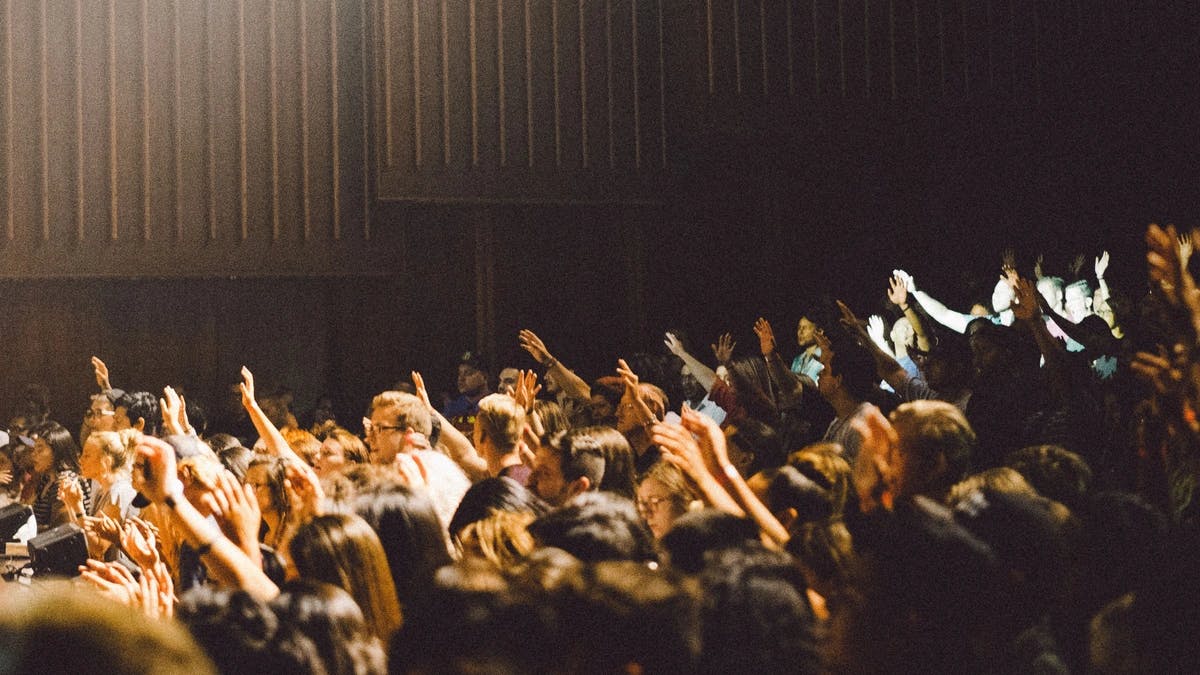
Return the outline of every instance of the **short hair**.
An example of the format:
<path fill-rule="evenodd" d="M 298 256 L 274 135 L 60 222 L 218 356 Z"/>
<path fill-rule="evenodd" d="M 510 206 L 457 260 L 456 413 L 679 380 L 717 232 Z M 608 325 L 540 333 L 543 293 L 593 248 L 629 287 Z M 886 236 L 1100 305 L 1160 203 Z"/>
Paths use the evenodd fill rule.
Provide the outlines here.
<path fill-rule="evenodd" d="M 145 391 L 137 392 L 127 392 L 117 399 L 114 405 L 115 408 L 124 407 L 131 424 L 135 424 L 140 419 L 144 421 L 143 433 L 157 437 L 160 433 L 162 420 L 157 396 Z"/>
<path fill-rule="evenodd" d="M 584 477 L 588 478 L 591 490 L 599 490 L 605 476 L 607 454 L 595 436 L 589 433 L 589 428 L 581 428 L 558 433 L 548 438 L 544 445 L 558 457 L 564 482 L 569 483 Z"/>
<path fill-rule="evenodd" d="M 119 472 L 128 473 L 131 469 L 136 452 L 136 445 L 141 434 L 133 429 L 127 429 L 119 432 L 109 431 L 94 431 L 88 437 L 88 442 L 95 438 L 103 454 L 110 459 L 111 469 L 115 473 Z"/>
<path fill-rule="evenodd" d="M 519 444 L 526 421 L 525 409 L 514 399 L 506 394 L 490 394 L 479 401 L 476 422 L 484 438 L 488 439 L 502 452 L 508 453 Z"/>
<path fill-rule="evenodd" d="M 597 489 L 633 499 L 636 493 L 635 478 L 636 474 L 633 450 L 625 436 L 611 427 L 599 426 L 592 426 L 572 430 L 571 444 L 573 448 L 594 447 L 604 458 L 604 470 Z"/>
<path fill-rule="evenodd" d="M 829 496 L 834 515 L 843 514 L 851 489 L 851 480 L 852 468 L 845 458 L 840 444 L 823 442 L 810 445 L 790 454 L 788 458 L 788 464 L 817 484 L 829 491 Z"/>
<path fill-rule="evenodd" d="M 404 428 L 411 428 L 416 432 L 429 436 L 432 430 L 431 414 L 422 401 L 414 395 L 392 390 L 380 393 L 373 398 L 369 411 L 369 415 L 380 408 L 393 410 L 397 417 L 397 426 Z"/>
<path fill-rule="evenodd" d="M 919 400 L 903 403 L 891 414 L 890 419 L 899 436 L 901 452 L 905 453 L 908 478 L 914 479 L 913 483 L 904 485 L 900 497 L 924 494 L 940 500 L 954 483 L 962 479 L 970 468 L 971 456 L 977 437 L 961 410 L 946 401 Z"/>
<path fill-rule="evenodd" d="M 449 532 L 452 537 L 468 525 L 488 517 L 495 512 L 529 513 L 539 517 L 550 509 L 537 495 L 508 476 L 486 478 L 475 483 L 465 493 L 449 523 Z"/>
<path fill-rule="evenodd" d="M 585 562 L 608 560 L 657 561 L 657 556 L 652 535 L 638 514 L 632 500 L 608 492 L 586 492 L 576 496 L 564 505 L 539 518 L 528 526 L 540 546 L 551 546 L 563 549 Z"/>
<path fill-rule="evenodd" d="M 368 463 L 369 459 L 369 454 L 362 439 L 348 430 L 339 426 L 334 426 L 317 435 L 318 440 L 324 441 L 332 439 L 340 445 L 347 461 L 358 464 Z"/>
<path fill-rule="evenodd" d="M 316 517 L 298 527 L 289 545 L 290 557 L 302 577 L 333 583 L 349 592 L 362 609 L 373 633 L 382 640 L 389 639 L 400 624 L 400 609 L 387 557 L 378 536 L 368 523 L 358 516 L 346 514 L 331 514 Z"/>
<path fill-rule="evenodd" d="M 1005 464 L 1021 473 L 1034 489 L 1044 496 L 1073 508 L 1079 505 L 1088 492 L 1093 478 L 1092 470 L 1082 456 L 1056 445 L 1037 445 L 1016 450 L 1006 457 Z"/>
<path fill-rule="evenodd" d="M 951 487 L 945 501 L 946 505 L 952 508 L 978 490 L 987 489 L 1001 493 L 1031 496 L 1039 496 L 1037 492 L 1018 471 L 1008 467 L 994 467 L 968 476 Z"/>
<path fill-rule="evenodd" d="M 710 552 L 740 547 L 759 540 L 760 530 L 754 521 L 721 511 L 707 508 L 686 513 L 675 520 L 671 529 L 663 537 L 661 544 L 669 556 L 671 566 L 688 573 L 698 573 L 704 568 L 706 557 Z"/>

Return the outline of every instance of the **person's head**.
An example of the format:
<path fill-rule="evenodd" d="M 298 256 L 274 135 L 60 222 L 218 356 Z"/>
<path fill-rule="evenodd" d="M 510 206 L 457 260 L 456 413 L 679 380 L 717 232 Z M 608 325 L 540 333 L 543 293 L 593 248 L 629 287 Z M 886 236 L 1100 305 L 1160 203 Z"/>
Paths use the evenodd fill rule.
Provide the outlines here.
<path fill-rule="evenodd" d="M 281 429 L 281 433 L 288 446 L 309 465 L 313 465 L 321 447 L 321 441 L 317 439 L 315 435 L 306 430 L 293 427 Z"/>
<path fill-rule="evenodd" d="M 1017 372 L 1023 372 L 1031 366 L 1037 367 L 1037 349 L 1030 350 L 1024 345 L 1019 333 L 1015 328 L 996 324 L 986 319 L 977 319 L 968 324 L 967 333 L 973 368 L 976 376 L 984 378 Z"/>
<path fill-rule="evenodd" d="M 422 401 L 414 395 L 393 391 L 386 391 L 373 398 L 368 417 L 364 421 L 364 427 L 373 462 L 383 464 L 391 464 L 404 446 L 404 436 L 407 430 L 411 429 L 428 437 L 432 430 L 431 414 Z"/>
<path fill-rule="evenodd" d="M 1073 508 L 1080 504 L 1090 489 L 1093 475 L 1090 467 L 1080 455 L 1056 445 L 1041 445 L 1027 447 L 1010 453 L 1005 460 L 1005 464 L 1019 472 L 1039 494 Z"/>
<path fill-rule="evenodd" d="M 767 468 L 776 468 L 784 464 L 786 460 L 781 437 L 774 427 L 752 418 L 746 418 L 734 424 L 726 425 L 725 430 L 730 461 L 742 475 L 748 476 Z"/>
<path fill-rule="evenodd" d="M 1023 495 L 1029 497 L 1040 497 L 1038 493 L 1025 479 L 1019 472 L 1008 467 L 993 467 L 977 473 L 970 475 L 953 485 L 947 494 L 945 504 L 951 509 L 971 496 L 974 492 L 985 489 L 998 493 Z"/>
<path fill-rule="evenodd" d="M 451 562 L 446 534 L 427 491 L 410 489 L 403 485 L 392 485 L 384 489 L 359 494 L 353 501 L 353 509 L 377 534 L 382 545 L 397 597 L 402 606 L 408 605 L 427 587 L 435 571 L 440 567 Z"/>
<path fill-rule="evenodd" d="M 931 349 L 929 353 L 918 360 L 914 357 L 930 386 L 937 391 L 956 392 L 969 382 L 973 373 L 972 354 L 967 340 L 957 335 L 943 336 Z"/>
<path fill-rule="evenodd" d="M 34 472 L 42 474 L 68 470 L 78 472 L 80 450 L 68 430 L 56 422 L 50 421 L 40 425 L 33 430 L 34 444 L 32 458 Z"/>
<path fill-rule="evenodd" d="M 675 520 L 670 531 L 665 534 L 660 542 L 669 559 L 671 567 L 690 574 L 697 574 L 704 568 L 706 560 L 713 552 L 750 545 L 759 540 L 760 530 L 754 521 L 710 508 L 696 511 L 689 511 Z"/>
<path fill-rule="evenodd" d="M 344 428 L 334 427 L 322 434 L 323 438 L 320 447 L 315 455 L 313 466 L 319 476 L 323 478 L 340 471 L 348 464 L 362 464 L 368 462 L 368 452 L 361 439 Z"/>
<path fill-rule="evenodd" d="M 512 394 L 516 389 L 520 375 L 520 371 L 516 368 L 511 367 L 507 367 L 500 370 L 498 381 L 497 392 L 504 394 Z"/>
<path fill-rule="evenodd" d="M 266 602 L 255 598 L 243 590 L 217 589 L 205 586 L 197 586 L 182 596 L 176 609 L 176 617 L 213 661 L 220 673 L 293 673 L 324 674 L 326 670 L 317 646 L 289 621 L 282 620 Z M 139 653 L 145 649 L 132 649 Z"/>
<path fill-rule="evenodd" d="M 250 463 L 254 458 L 253 451 L 243 446 L 236 438 L 228 434 L 218 434 L 206 439 L 221 464 L 241 483 L 246 483 L 245 477 Z"/>
<path fill-rule="evenodd" d="M 907 317 L 902 316 L 894 322 L 889 335 L 893 344 L 898 346 L 903 345 L 907 347 L 912 347 L 915 343 L 915 332 L 911 323 Z"/>
<path fill-rule="evenodd" d="M 814 345 L 818 331 L 818 327 L 807 317 L 801 317 L 798 322 L 796 332 L 796 338 L 797 344 L 802 350 Z"/>
<path fill-rule="evenodd" d="M 875 383 L 878 379 L 873 358 L 865 349 L 851 343 L 837 345 L 831 364 L 822 372 L 818 382 L 818 390 L 825 399 L 831 403 L 840 398 L 845 398 L 859 402 L 870 399 L 876 389 Z"/>
<path fill-rule="evenodd" d="M 531 552 L 535 546 L 535 541 L 526 528 L 536 517 L 531 513 L 524 513 L 501 511 L 495 511 L 483 519 L 471 523 L 455 533 L 455 542 L 462 557 L 481 559 L 495 565 L 498 570 L 507 570 Z"/>
<path fill-rule="evenodd" d="M 785 466 L 759 472 L 750 477 L 747 482 L 751 489 L 785 527 L 789 529 L 807 522 L 827 520 L 834 515 L 831 491 L 792 466 Z"/>
<path fill-rule="evenodd" d="M 533 514 L 538 517 L 549 510 L 548 505 L 529 489 L 509 477 L 490 477 L 474 483 L 462 498 L 449 524 L 448 530 L 452 536 L 471 523 L 481 520 L 498 511 Z"/>
<path fill-rule="evenodd" d="M 817 443 L 803 448 L 789 455 L 788 464 L 822 488 L 828 491 L 832 511 L 831 516 L 843 514 L 851 488 L 851 467 L 844 457 L 841 445 L 832 443 Z"/>
<path fill-rule="evenodd" d="M 1036 286 L 1037 290 L 1055 312 L 1063 313 L 1064 291 L 1065 283 L 1062 278 L 1053 276 L 1044 276 L 1037 280 Z"/>
<path fill-rule="evenodd" d="M 93 431 L 112 431 L 115 427 L 115 410 L 114 401 L 107 394 L 102 393 L 91 396 L 89 407 L 84 414 L 89 427 Z"/>
<path fill-rule="evenodd" d="M 614 376 L 608 376 L 599 378 L 591 383 L 591 396 L 587 405 L 587 411 L 591 424 L 616 427 L 616 414 L 623 392 L 623 384 L 620 379 Z"/>
<path fill-rule="evenodd" d="M 991 296 L 991 303 L 993 311 L 999 313 L 1009 310 L 1015 297 L 1015 293 L 1011 284 L 1006 278 L 1001 277 L 996 283 Z"/>
<path fill-rule="evenodd" d="M 94 431 L 84 444 L 80 458 L 80 473 L 82 477 L 99 481 L 106 477 L 118 474 L 128 475 L 132 469 L 133 459 L 136 452 L 136 444 L 140 433 L 131 428 L 120 432 L 108 431 Z"/>
<path fill-rule="evenodd" d="M 570 421 L 560 405 L 554 401 L 538 399 L 534 401 L 531 411 L 528 416 L 529 423 L 535 430 L 539 428 L 535 424 L 540 425 L 540 435 L 548 436 L 571 428 Z"/>
<path fill-rule="evenodd" d="M 651 466 L 639 479 L 636 502 L 637 509 L 656 539 L 661 539 L 671 528 L 675 520 L 686 512 L 690 504 L 696 497 L 681 470 L 672 464 L 660 460 Z"/>
<path fill-rule="evenodd" d="M 662 420 L 669 406 L 669 402 L 663 390 L 655 385 L 643 382 L 638 384 L 638 392 L 656 420 Z M 643 418 L 631 402 L 623 401 L 617 406 L 616 419 L 616 429 L 622 433 L 629 433 L 642 428 Z"/>
<path fill-rule="evenodd" d="M 525 409 L 511 397 L 505 394 L 490 394 L 479 401 L 479 409 L 475 419 L 474 434 L 474 445 L 488 462 L 490 472 L 497 473 L 502 468 L 501 459 L 519 450 L 526 421 Z"/>
<path fill-rule="evenodd" d="M 56 673 L 104 673 L 108 675 L 136 675 L 147 673 L 170 675 L 207 675 L 218 671 L 180 622 L 165 620 L 151 620 L 142 613 L 123 606 L 87 589 L 77 588 L 64 581 L 42 581 L 33 589 L 9 589 L 0 596 L 0 641 L 5 656 L 0 671 L 9 674 Z"/>
<path fill-rule="evenodd" d="M 941 501 L 951 486 L 965 476 L 970 466 L 971 453 L 977 437 L 962 412 L 951 404 L 938 401 L 919 400 L 902 404 L 891 415 L 891 422 L 899 438 L 899 444 L 893 456 L 887 458 L 890 469 L 884 480 L 894 500 L 908 499 L 919 494 Z"/>
<path fill-rule="evenodd" d="M 345 589 L 360 606 L 373 633 L 382 640 L 389 639 L 401 623 L 400 609 L 386 554 L 377 534 L 366 521 L 355 515 L 335 514 L 315 517 L 298 528 L 289 544 L 290 561 L 301 578 L 331 583 Z"/>
<path fill-rule="evenodd" d="M 459 393 L 472 398 L 481 397 L 488 393 L 488 375 L 479 358 L 475 356 L 470 352 L 465 352 L 460 359 L 457 371 L 457 386 Z"/>
<path fill-rule="evenodd" d="M 264 515 L 268 513 L 278 515 L 281 521 L 288 515 L 290 503 L 285 484 L 286 476 L 286 460 L 280 457 L 260 455 L 252 459 L 246 472 L 244 483 L 254 489 L 257 501 Z"/>
<path fill-rule="evenodd" d="M 271 606 L 281 619 L 297 628 L 315 644 L 328 673 L 363 673 L 369 675 L 381 675 L 386 672 L 386 657 L 382 644 L 371 632 L 360 607 L 346 591 L 336 585 L 319 581 L 296 579 L 284 584 L 279 595 L 270 602 Z"/>
<path fill-rule="evenodd" d="M 1093 305 L 1092 290 L 1088 281 L 1084 280 L 1078 280 L 1068 285 L 1064 292 L 1064 308 L 1066 312 L 1066 317 L 1073 322 L 1078 323 L 1091 314 Z"/>
<path fill-rule="evenodd" d="M 639 517 L 633 501 L 607 492 L 588 492 L 576 496 L 564 505 L 535 520 L 528 528 L 540 547 L 550 546 L 563 549 L 585 562 L 597 562 L 603 560 L 627 560 L 643 562 L 656 560 L 653 536 Z"/>
<path fill-rule="evenodd" d="M 806 593 L 806 583 L 800 571 L 788 555 L 753 545 L 716 552 L 700 576 L 704 602 L 701 606 L 703 656 L 700 661 L 701 672 L 716 673 L 741 672 L 774 672 L 815 673 L 822 672 L 818 649 L 816 624 Z"/>
<path fill-rule="evenodd" d="M 528 487 L 541 498 L 553 506 L 560 506 L 575 495 L 592 490 L 598 490 L 606 472 L 606 453 L 594 434 L 600 428 L 584 428 L 557 433 L 541 443 L 535 452 L 535 463 Z"/>
<path fill-rule="evenodd" d="M 122 430 L 128 428 L 134 428 L 148 435 L 155 436 L 159 435 L 162 421 L 157 397 L 149 392 L 141 391 L 137 392 L 127 392 L 115 402 L 114 430 Z"/>

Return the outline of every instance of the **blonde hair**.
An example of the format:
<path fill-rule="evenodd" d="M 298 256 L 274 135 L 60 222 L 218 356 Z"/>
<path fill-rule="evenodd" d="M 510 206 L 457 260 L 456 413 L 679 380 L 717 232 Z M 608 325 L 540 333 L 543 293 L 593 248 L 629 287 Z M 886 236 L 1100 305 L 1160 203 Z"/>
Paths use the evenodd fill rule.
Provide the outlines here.
<path fill-rule="evenodd" d="M 404 428 L 410 427 L 415 431 L 428 437 L 432 430 L 432 422 L 430 413 L 422 401 L 414 395 L 392 390 L 383 392 L 374 397 L 371 404 L 369 415 L 380 409 L 394 409 L 397 416 L 397 426 Z"/>
<path fill-rule="evenodd" d="M 969 476 L 951 487 L 945 502 L 948 506 L 953 507 L 976 490 L 986 488 L 1002 493 L 1036 497 L 1040 496 L 1036 491 L 1017 470 L 1007 467 L 995 467 Z"/>
<path fill-rule="evenodd" d="M 665 461 L 660 460 L 647 469 L 637 480 L 639 486 L 647 479 L 654 479 L 666 488 L 677 513 L 681 514 L 687 510 L 689 505 L 697 498 L 681 469 Z"/>
<path fill-rule="evenodd" d="M 476 418 L 478 427 L 485 438 L 489 440 L 502 452 L 511 451 L 520 441 L 522 432 L 526 423 L 526 412 L 511 396 L 503 394 L 491 394 L 480 400 L 478 413 Z"/>
<path fill-rule="evenodd" d="M 102 452 L 110 459 L 111 471 L 115 473 L 127 473 L 132 470 L 133 461 L 136 456 L 136 445 L 142 433 L 131 428 L 120 431 L 95 431 L 90 434 L 87 442 L 96 439 Z"/>
<path fill-rule="evenodd" d="M 840 516 L 844 511 L 850 490 L 851 480 L 851 467 L 842 454 L 841 444 L 821 442 L 807 446 L 789 455 L 787 464 L 819 483 L 821 482 L 812 475 L 817 474 L 824 479 L 826 484 L 820 486 L 828 490 L 834 516 Z"/>
<path fill-rule="evenodd" d="M 536 547 L 533 536 L 525 529 L 536 518 L 533 513 L 491 510 L 488 516 L 481 520 L 468 524 L 456 535 L 456 544 L 463 558 L 479 558 L 487 561 L 500 570 L 505 570 L 524 558 Z"/>
<path fill-rule="evenodd" d="M 321 441 L 314 435 L 308 431 L 296 428 L 285 428 L 281 433 L 288 446 L 308 464 L 313 465 L 315 458 L 321 447 Z"/>

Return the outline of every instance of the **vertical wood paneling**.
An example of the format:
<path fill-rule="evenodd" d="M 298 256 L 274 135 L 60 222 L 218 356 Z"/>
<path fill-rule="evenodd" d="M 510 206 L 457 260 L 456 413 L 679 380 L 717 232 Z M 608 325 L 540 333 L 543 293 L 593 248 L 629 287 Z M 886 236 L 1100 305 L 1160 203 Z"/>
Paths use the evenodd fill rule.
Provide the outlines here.
<path fill-rule="evenodd" d="M 141 136 L 142 164 L 142 227 L 143 239 L 148 242 L 151 238 L 151 203 L 152 197 L 151 180 L 151 111 L 150 68 L 150 37 L 148 15 L 148 0 L 140 0 L 140 33 L 141 57 L 140 69 L 141 93 L 141 120 L 142 132 Z"/>
<path fill-rule="evenodd" d="M 83 67 L 83 0 L 75 0 L 75 15 L 74 48 L 75 70 L 76 171 L 76 243 L 82 243 L 85 235 L 85 213 L 84 130 L 84 90 Z"/>
<path fill-rule="evenodd" d="M 280 195 L 279 119 L 279 82 L 277 26 L 277 0 L 269 0 L 268 38 L 269 60 L 268 73 L 270 114 L 269 129 L 271 149 L 271 241 L 278 241 L 281 232 Z"/>
<path fill-rule="evenodd" d="M 6 0 L 4 7 L 4 31 L 3 35 L 5 60 L 5 175 L 6 238 L 10 243 L 15 237 L 15 218 L 16 206 L 14 200 L 15 151 L 14 146 L 14 95 L 13 90 L 14 76 L 12 38 L 13 12 L 13 0 Z"/>
<path fill-rule="evenodd" d="M 119 228 L 118 154 L 117 99 L 117 51 L 116 0 L 109 0 L 107 20 L 108 32 L 108 96 L 109 146 L 110 196 L 109 215 L 110 237 L 114 241 L 118 238 Z"/>
<path fill-rule="evenodd" d="M 330 191 L 332 238 L 338 241 L 341 237 L 341 205 L 340 200 L 341 192 L 340 143 L 339 93 L 338 40 L 338 22 L 337 18 L 338 6 L 337 0 L 329 0 L 329 54 L 330 92 L 329 105 L 330 109 L 329 124 L 331 167 L 330 173 L 331 187 Z"/>
<path fill-rule="evenodd" d="M 50 153 L 48 83 L 49 78 L 48 47 L 47 7 L 45 3 L 40 3 L 40 11 L 38 39 L 40 61 L 39 86 L 39 124 L 40 128 L 39 143 L 41 166 L 40 176 L 41 216 L 41 238 L 45 242 L 50 240 L 50 174 L 49 153 Z"/>

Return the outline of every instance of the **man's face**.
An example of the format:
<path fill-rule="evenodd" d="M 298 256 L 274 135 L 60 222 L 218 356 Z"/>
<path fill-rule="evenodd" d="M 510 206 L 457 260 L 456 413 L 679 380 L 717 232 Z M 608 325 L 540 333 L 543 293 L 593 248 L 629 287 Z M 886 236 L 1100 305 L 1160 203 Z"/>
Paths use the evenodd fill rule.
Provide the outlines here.
<path fill-rule="evenodd" d="M 95 431 L 112 431 L 115 427 L 115 412 L 112 405 L 106 396 L 101 395 L 92 398 L 88 411 L 84 414 L 87 416 L 90 428 Z"/>
<path fill-rule="evenodd" d="M 802 317 L 797 324 L 796 337 L 798 346 L 802 348 L 807 348 L 815 343 L 816 331 L 816 325 L 806 317 Z"/>
<path fill-rule="evenodd" d="M 133 427 L 132 426 L 132 421 L 129 417 L 127 409 L 123 406 L 117 406 L 114 413 L 112 430 L 119 431 Z"/>
<path fill-rule="evenodd" d="M 1063 311 L 1064 292 L 1061 284 L 1047 277 L 1042 279 L 1037 282 L 1037 289 L 1052 309 L 1059 312 Z"/>
<path fill-rule="evenodd" d="M 1072 285 L 1066 289 L 1065 296 L 1064 307 L 1068 318 L 1072 321 L 1077 323 L 1087 316 L 1091 314 L 1092 300 L 1085 287 L 1081 285 Z"/>
<path fill-rule="evenodd" d="M 97 437 L 89 437 L 82 449 L 80 457 L 80 475 L 85 478 L 99 480 L 108 472 L 107 458 L 101 447 L 101 444 Z"/>
<path fill-rule="evenodd" d="M 703 387 L 694 376 L 688 367 L 684 366 L 681 371 L 681 375 L 682 389 L 685 397 L 690 400 L 694 401 L 702 399 L 707 393 Z"/>
<path fill-rule="evenodd" d="M 534 491 L 537 495 L 553 506 L 560 506 L 567 498 L 567 485 L 562 473 L 560 456 L 552 449 L 541 445 L 535 452 L 535 460 L 529 483 L 529 488 Z"/>
<path fill-rule="evenodd" d="M 473 396 L 483 392 L 486 387 L 486 378 L 482 372 L 467 364 L 459 364 L 457 383 L 459 392 L 469 396 Z"/>
<path fill-rule="evenodd" d="M 498 386 L 499 393 L 512 394 L 515 390 L 518 382 L 519 372 L 516 368 L 505 368 L 500 372 Z"/>
<path fill-rule="evenodd" d="M 404 445 L 404 429 L 398 427 L 398 414 L 394 408 L 376 408 L 372 413 L 370 419 L 370 429 L 366 439 L 371 451 L 372 462 L 376 464 L 390 465 L 402 450 Z"/>

